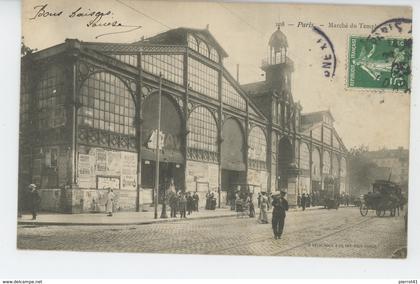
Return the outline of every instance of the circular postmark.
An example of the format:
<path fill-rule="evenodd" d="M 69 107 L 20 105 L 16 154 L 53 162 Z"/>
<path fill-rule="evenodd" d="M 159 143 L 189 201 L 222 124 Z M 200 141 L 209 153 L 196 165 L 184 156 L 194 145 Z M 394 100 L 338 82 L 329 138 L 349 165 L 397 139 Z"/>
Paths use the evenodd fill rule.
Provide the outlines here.
<path fill-rule="evenodd" d="M 333 78 L 335 75 L 337 64 L 337 62 L 334 45 L 326 33 L 317 26 L 313 26 L 312 30 L 319 36 L 316 42 L 318 46 L 322 53 L 321 68 L 322 68 L 324 77 L 329 78 Z"/>
<path fill-rule="evenodd" d="M 412 20 L 407 18 L 394 18 L 385 21 L 375 26 L 372 30 L 368 37 L 368 39 L 374 42 L 382 40 L 387 37 L 394 35 L 405 35 L 411 38 L 412 30 Z"/>
<path fill-rule="evenodd" d="M 375 26 L 368 36 L 351 36 L 349 46 L 349 74 L 348 87 L 368 89 L 374 89 L 398 91 L 402 91 L 409 94 L 411 90 L 411 60 L 412 54 L 411 19 L 403 18 L 394 18 L 385 21 Z"/>

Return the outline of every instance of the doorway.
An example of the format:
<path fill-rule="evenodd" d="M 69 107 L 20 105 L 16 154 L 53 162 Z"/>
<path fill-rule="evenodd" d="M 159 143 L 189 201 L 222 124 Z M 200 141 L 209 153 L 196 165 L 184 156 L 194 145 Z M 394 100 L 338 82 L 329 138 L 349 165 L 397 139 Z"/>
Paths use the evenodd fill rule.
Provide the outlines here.
<path fill-rule="evenodd" d="M 246 172 L 244 171 L 239 171 L 223 169 L 221 171 L 221 190 L 226 192 L 227 193 L 227 197 L 226 202 L 228 204 L 230 200 L 234 198 L 236 189 L 235 185 L 246 183 Z"/>
<path fill-rule="evenodd" d="M 177 191 L 179 190 L 183 191 L 185 189 L 184 182 L 184 165 L 179 163 L 167 162 L 164 161 L 159 163 L 159 196 L 163 197 L 165 192 L 169 187 L 172 178 Z M 141 184 L 143 188 L 148 188 L 152 189 L 155 187 L 156 169 L 156 162 L 149 160 L 142 160 L 142 171 L 141 175 L 142 179 L 142 183 Z"/>

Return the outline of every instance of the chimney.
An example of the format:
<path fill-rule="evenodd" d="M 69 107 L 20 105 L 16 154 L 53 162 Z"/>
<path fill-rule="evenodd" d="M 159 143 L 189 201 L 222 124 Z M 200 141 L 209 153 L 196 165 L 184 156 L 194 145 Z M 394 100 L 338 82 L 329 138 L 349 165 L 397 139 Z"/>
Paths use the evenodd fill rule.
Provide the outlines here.
<path fill-rule="evenodd" d="M 236 80 L 238 83 L 239 85 L 239 64 L 237 64 L 236 67 L 236 72 L 237 70 L 236 75 Z"/>

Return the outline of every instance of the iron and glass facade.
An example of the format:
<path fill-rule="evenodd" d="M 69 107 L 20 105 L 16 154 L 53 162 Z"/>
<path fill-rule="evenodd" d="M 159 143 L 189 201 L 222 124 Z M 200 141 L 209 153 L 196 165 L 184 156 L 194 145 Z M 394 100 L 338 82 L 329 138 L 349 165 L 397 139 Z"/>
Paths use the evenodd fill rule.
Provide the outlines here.
<path fill-rule="evenodd" d="M 258 89 L 239 85 L 224 67 L 223 60 L 227 54 L 208 30 L 178 28 L 151 38 L 130 44 L 81 42 L 77 40 L 67 40 L 62 44 L 22 57 L 20 168 L 21 188 L 30 183 L 36 183 L 41 190 L 44 209 L 72 212 L 103 211 L 105 204 L 105 192 L 111 187 L 116 193 L 117 210 L 139 210 L 152 203 L 156 160 L 155 139 L 161 139 L 162 146 L 160 164 L 160 191 L 172 180 L 178 190 L 199 192 L 202 202 L 207 191 L 214 191 L 222 205 L 226 203 L 229 193 L 235 190 L 238 184 L 252 184 L 259 191 L 287 190 L 291 201 L 299 193 L 312 191 L 317 180 L 322 191 L 324 176 L 331 174 L 344 181 L 346 150 L 331 124 L 324 120 L 320 131 L 315 121 L 310 127 L 302 121 L 301 106 L 294 102 L 290 91 L 291 69 L 285 51 L 266 67 L 266 82 L 257 83 Z M 157 133 L 158 98 L 160 81 L 162 101 L 161 134 Z"/>

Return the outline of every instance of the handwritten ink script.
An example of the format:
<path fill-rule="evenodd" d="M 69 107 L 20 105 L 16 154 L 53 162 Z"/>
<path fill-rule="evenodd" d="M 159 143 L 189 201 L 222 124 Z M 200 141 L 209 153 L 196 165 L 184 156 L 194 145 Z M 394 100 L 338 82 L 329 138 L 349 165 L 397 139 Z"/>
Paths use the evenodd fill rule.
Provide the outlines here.
<path fill-rule="evenodd" d="M 121 31 L 105 33 L 100 35 L 96 36 L 96 38 L 107 35 L 119 33 L 125 33 L 140 29 L 143 26 L 139 25 L 130 25 L 124 24 L 118 20 L 114 20 L 114 13 L 110 10 L 101 11 L 99 10 L 92 10 L 89 8 L 78 7 L 70 12 L 66 12 L 63 10 L 58 10 L 54 11 L 49 8 L 47 3 L 42 5 L 33 6 L 34 14 L 28 19 L 32 20 L 36 20 L 44 18 L 61 17 L 66 17 L 70 19 L 87 19 L 86 27 L 91 28 L 103 27 L 122 28 L 130 28 L 130 29 Z"/>

